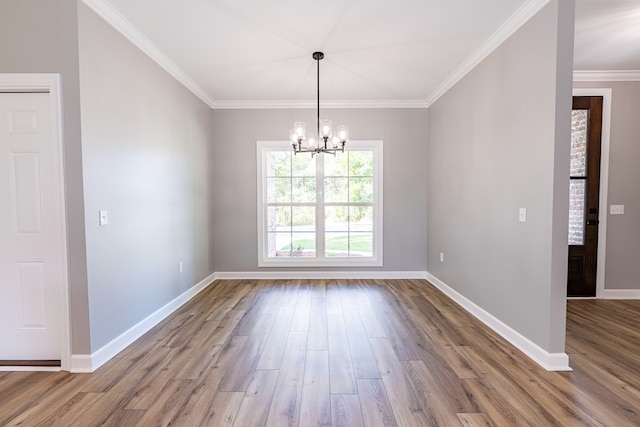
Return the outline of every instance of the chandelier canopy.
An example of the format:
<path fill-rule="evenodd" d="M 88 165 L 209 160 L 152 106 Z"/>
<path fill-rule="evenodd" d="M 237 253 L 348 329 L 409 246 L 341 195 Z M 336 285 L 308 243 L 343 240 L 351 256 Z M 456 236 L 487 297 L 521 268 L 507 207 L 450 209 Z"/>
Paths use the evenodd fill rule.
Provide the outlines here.
<path fill-rule="evenodd" d="M 312 54 L 313 59 L 317 61 L 317 126 L 315 135 L 307 133 L 305 122 L 294 122 L 294 128 L 290 130 L 290 140 L 293 147 L 294 153 L 310 152 L 313 156 L 319 153 L 329 153 L 334 155 L 338 152 L 343 152 L 349 137 L 349 133 L 348 126 L 344 125 L 337 126 L 335 134 L 333 131 L 331 120 L 320 120 L 320 80 L 319 75 L 320 71 L 320 62 L 324 57 L 324 53 L 317 51 Z"/>

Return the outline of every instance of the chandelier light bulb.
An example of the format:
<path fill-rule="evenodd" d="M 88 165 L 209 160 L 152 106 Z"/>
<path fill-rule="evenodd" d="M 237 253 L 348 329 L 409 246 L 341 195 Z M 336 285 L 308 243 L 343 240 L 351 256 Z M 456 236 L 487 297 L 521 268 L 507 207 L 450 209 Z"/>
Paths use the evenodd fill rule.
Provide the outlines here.
<path fill-rule="evenodd" d="M 294 129 L 298 139 L 303 139 L 304 141 L 306 134 L 306 126 L 304 122 L 295 122 L 294 125 Z"/>
<path fill-rule="evenodd" d="M 348 141 L 349 137 L 349 133 L 348 126 L 344 125 L 340 125 L 337 129 L 338 129 L 338 137 L 341 143 L 343 141 Z"/>
<path fill-rule="evenodd" d="M 320 123 L 321 137 L 331 137 L 332 129 L 331 130 L 332 126 L 331 120 L 321 120 Z"/>

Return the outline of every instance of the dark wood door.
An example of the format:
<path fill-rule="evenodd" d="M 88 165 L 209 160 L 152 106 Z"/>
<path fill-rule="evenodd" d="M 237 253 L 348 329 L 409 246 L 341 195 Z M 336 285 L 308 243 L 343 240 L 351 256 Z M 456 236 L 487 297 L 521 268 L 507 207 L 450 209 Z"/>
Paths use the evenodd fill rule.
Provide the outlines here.
<path fill-rule="evenodd" d="M 568 278 L 567 295 L 573 297 L 592 297 L 596 295 L 596 279 L 599 212 L 600 163 L 602 120 L 602 97 L 581 97 L 573 97 L 571 149 L 570 188 L 569 237 Z"/>

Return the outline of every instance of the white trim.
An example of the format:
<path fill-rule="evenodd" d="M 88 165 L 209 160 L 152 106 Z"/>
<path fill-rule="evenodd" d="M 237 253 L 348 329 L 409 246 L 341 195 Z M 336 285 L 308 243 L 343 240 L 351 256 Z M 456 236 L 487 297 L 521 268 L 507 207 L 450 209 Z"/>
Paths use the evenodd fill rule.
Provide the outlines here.
<path fill-rule="evenodd" d="M 90 373 L 94 371 L 92 367 L 92 356 L 89 354 L 75 354 L 71 356 L 71 366 L 69 371 L 73 373 Z"/>
<path fill-rule="evenodd" d="M 120 335 L 90 355 L 73 355 L 72 359 L 75 364 L 70 371 L 76 373 L 83 372 L 93 372 L 139 338 L 141 336 L 163 320 L 180 307 L 210 285 L 214 280 L 215 275 L 212 274 L 195 285 Z"/>
<path fill-rule="evenodd" d="M 63 148 L 64 142 L 63 132 L 61 79 L 59 74 L 0 74 L 0 90 L 8 90 L 45 91 L 49 93 L 53 143 L 55 144 L 54 159 L 58 166 L 58 176 L 53 178 L 57 181 L 55 185 L 59 188 L 59 206 L 61 217 L 61 233 L 59 237 L 62 247 L 61 262 L 62 285 L 60 291 L 61 328 L 60 344 L 61 370 L 69 370 L 71 363 L 71 331 L 69 297 L 68 255 L 66 202 L 64 156 Z M 50 370 L 43 366 L 42 370 Z"/>
<path fill-rule="evenodd" d="M 317 100 L 248 100 L 244 101 L 236 100 L 215 100 L 211 108 L 218 109 L 316 109 Z M 321 101 L 321 108 L 325 109 L 348 108 L 428 108 L 426 100 L 422 99 L 409 99 L 407 100 L 335 100 Z"/>
<path fill-rule="evenodd" d="M 268 257 L 266 221 L 267 212 L 266 189 L 266 180 L 263 172 L 266 167 L 266 154 L 269 149 L 286 150 L 291 151 L 290 143 L 283 141 L 256 141 L 257 196 L 258 267 L 277 268 L 299 267 L 306 268 L 335 267 L 349 267 L 362 268 L 383 266 L 383 154 L 383 141 L 379 140 L 371 141 L 349 141 L 344 151 L 355 150 L 369 150 L 373 152 L 374 169 L 373 184 L 374 197 L 373 204 L 373 257 L 324 257 L 324 252 L 321 247 L 316 247 L 320 255 L 316 257 Z M 316 215 L 316 231 L 319 236 L 324 236 L 322 215 Z M 322 177 L 322 165 L 320 161 L 315 170 Z M 318 193 L 319 201 L 322 190 L 318 185 Z M 310 152 L 301 154 L 311 157 Z M 317 204 L 313 206 L 321 206 Z"/>
<path fill-rule="evenodd" d="M 59 372 L 62 370 L 61 367 L 37 366 L 0 366 L 0 372 L 6 371 L 17 372 L 21 371 L 38 372 Z"/>
<path fill-rule="evenodd" d="M 215 103 L 208 93 L 174 62 L 110 4 L 104 0 L 82 0 L 82 2 L 90 8 L 110 25 L 172 76 L 206 104 L 212 108 Z"/>
<path fill-rule="evenodd" d="M 440 85 L 430 94 L 426 101 L 427 108 L 435 102 L 485 59 L 505 41 L 527 22 L 545 6 L 551 1 L 549 0 L 529 0 L 522 5 L 507 21 L 503 24 L 467 59 Z"/>
<path fill-rule="evenodd" d="M 459 305 L 509 342 L 538 364 L 548 371 L 569 371 L 573 370 L 569 366 L 569 359 L 567 353 L 550 353 L 545 350 L 479 306 L 450 287 L 427 271 L 427 280 Z"/>
<path fill-rule="evenodd" d="M 640 81 L 640 70 L 578 70 L 574 70 L 573 75 L 573 81 L 582 82 L 597 81 L 595 82 L 610 81 Z"/>
<path fill-rule="evenodd" d="M 601 148 L 600 173 L 599 206 L 598 246 L 597 251 L 596 290 L 596 298 L 604 298 L 605 286 L 606 245 L 607 233 L 608 207 L 608 194 L 610 150 L 611 116 L 612 94 L 612 88 L 573 88 L 573 96 L 603 96 Z"/>
<path fill-rule="evenodd" d="M 252 272 L 219 272 L 215 273 L 215 280 L 258 280 L 281 279 L 390 279 L 427 279 L 427 271 L 267 271 L 254 271 Z"/>
<path fill-rule="evenodd" d="M 640 299 L 640 290 L 636 289 L 607 289 L 602 292 L 601 298 L 608 299 Z"/>

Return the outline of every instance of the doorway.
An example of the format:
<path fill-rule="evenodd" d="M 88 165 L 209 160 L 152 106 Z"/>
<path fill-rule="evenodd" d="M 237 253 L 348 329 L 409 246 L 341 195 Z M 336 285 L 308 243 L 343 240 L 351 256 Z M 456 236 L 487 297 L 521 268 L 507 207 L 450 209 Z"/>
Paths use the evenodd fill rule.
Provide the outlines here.
<path fill-rule="evenodd" d="M 0 74 L 0 243 L 0 346 L 0 365 L 5 369 L 32 369 L 30 364 L 46 370 L 59 369 L 69 370 L 70 355 L 67 256 L 63 176 L 59 75 L 24 75 Z"/>
<path fill-rule="evenodd" d="M 569 233 L 568 240 L 569 249 L 568 262 L 567 297 L 595 297 L 597 288 L 597 274 L 600 197 L 600 187 L 603 96 L 574 96 L 572 114 L 570 181 Z"/>

